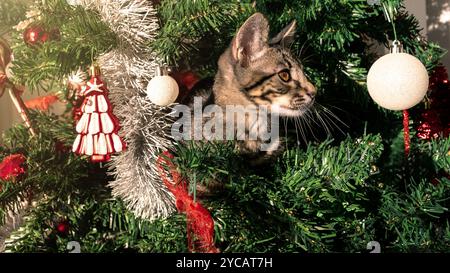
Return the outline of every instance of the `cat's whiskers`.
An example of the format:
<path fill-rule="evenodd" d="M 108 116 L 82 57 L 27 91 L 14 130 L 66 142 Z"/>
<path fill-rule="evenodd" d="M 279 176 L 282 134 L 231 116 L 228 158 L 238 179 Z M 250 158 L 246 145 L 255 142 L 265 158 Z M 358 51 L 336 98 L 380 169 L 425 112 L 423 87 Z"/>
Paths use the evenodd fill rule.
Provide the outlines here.
<path fill-rule="evenodd" d="M 307 50 L 310 46 L 312 44 L 308 44 L 308 42 L 312 39 L 310 38 L 309 38 L 305 40 L 302 45 L 300 49 L 298 54 L 296 55 L 300 58 L 298 59 L 302 59 L 303 56 L 302 56 L 304 52 L 304 50 Z"/>
<path fill-rule="evenodd" d="M 328 126 L 328 124 L 322 117 L 315 107 L 313 108 L 314 112 L 314 113 L 317 117 L 317 118 L 321 124 L 322 124 L 325 131 L 327 135 L 327 136 L 331 136 L 332 135 L 331 131 Z"/>
<path fill-rule="evenodd" d="M 314 140 L 318 141 L 318 138 L 314 131 L 317 127 L 322 127 L 328 137 L 332 136 L 335 128 L 341 133 L 345 135 L 344 128 L 348 128 L 348 125 L 344 122 L 335 114 L 331 110 L 324 106 L 316 102 L 313 107 L 305 107 L 298 109 L 303 113 L 297 116 L 289 117 L 293 119 L 296 133 L 297 141 L 298 145 L 300 142 L 299 132 L 301 137 L 306 144 L 308 143 L 306 131 L 310 132 L 310 134 L 314 139 Z M 285 118 L 285 127 L 287 122 Z"/>
<path fill-rule="evenodd" d="M 313 127 L 310 123 L 310 121 L 311 117 L 309 116 L 308 111 L 304 111 L 306 112 L 301 116 L 301 119 L 308 128 L 314 139 L 315 140 L 317 141 L 318 139 L 316 135 L 314 133 Z"/>
<path fill-rule="evenodd" d="M 330 120 L 331 121 L 335 120 L 343 126 L 347 128 L 349 128 L 349 126 L 344 122 L 335 114 L 329 109 L 326 107 L 322 105 L 320 105 Z M 337 126 L 337 128 L 342 128 L 338 126 Z M 340 131 L 343 133 L 345 133 L 341 131 L 343 130 Z M 336 109 L 338 109 L 337 106 Z"/>
<path fill-rule="evenodd" d="M 309 112 L 305 112 L 308 114 L 306 115 L 305 116 L 305 121 L 308 126 L 309 129 L 310 127 L 311 133 L 316 141 L 320 140 L 319 139 L 314 133 L 313 126 L 311 123 L 311 122 L 313 119 L 309 114 Z"/>
<path fill-rule="evenodd" d="M 306 111 L 311 121 L 315 123 L 316 125 L 320 127 L 321 126 L 314 118 L 312 110 L 317 111 L 314 107 L 310 107 L 312 108 L 308 108 L 307 111 Z"/>
<path fill-rule="evenodd" d="M 288 137 L 287 139 L 288 132 L 288 128 L 287 119 L 284 119 L 285 136 L 286 151 L 287 149 L 288 151 Z"/>
<path fill-rule="evenodd" d="M 300 131 L 300 133 L 304 142 L 307 143 L 307 139 L 306 136 L 304 129 L 302 119 L 301 121 L 300 117 L 295 117 L 294 118 L 293 117 L 295 124 L 299 126 L 298 127 Z M 296 131 L 297 135 L 299 133 Z M 297 130 L 297 126 L 296 125 L 296 130 Z"/>
<path fill-rule="evenodd" d="M 297 121 L 296 119 L 292 119 L 294 120 L 295 132 L 296 132 L 297 144 L 299 147 L 300 143 L 298 131 L 299 130 L 298 127 L 299 126 Z"/>
<path fill-rule="evenodd" d="M 299 59 L 303 65 L 307 64 L 309 60 L 313 58 L 313 57 L 317 55 L 317 53 L 313 53 L 309 55 L 308 55 L 305 57 L 299 57 Z"/>
<path fill-rule="evenodd" d="M 349 126 L 339 118 L 339 117 L 326 107 L 316 102 L 315 107 L 316 105 L 315 110 L 318 117 L 321 120 L 325 123 L 328 123 L 332 129 L 333 127 L 337 129 L 341 132 L 341 133 L 345 135 L 345 131 L 341 128 L 344 127 L 349 128 Z M 330 133 L 327 134 L 331 135 Z"/>

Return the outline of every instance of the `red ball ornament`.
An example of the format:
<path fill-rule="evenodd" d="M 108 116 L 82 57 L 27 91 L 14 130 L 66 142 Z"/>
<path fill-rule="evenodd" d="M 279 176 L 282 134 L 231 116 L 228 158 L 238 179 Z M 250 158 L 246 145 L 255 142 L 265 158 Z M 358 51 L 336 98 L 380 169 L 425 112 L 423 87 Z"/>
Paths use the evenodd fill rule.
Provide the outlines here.
<path fill-rule="evenodd" d="M 186 71 L 188 72 L 181 73 L 181 83 L 189 89 L 187 90 L 191 90 L 193 87 L 200 79 L 196 74 L 191 71 Z"/>
<path fill-rule="evenodd" d="M 55 29 L 49 32 L 40 26 L 33 25 L 24 30 L 23 36 L 24 42 L 29 45 L 35 45 L 44 43 L 51 39 L 58 39 L 60 35 L 60 34 L 59 30 Z"/>
<path fill-rule="evenodd" d="M 108 90 L 105 83 L 100 79 L 100 72 L 98 67 L 91 67 L 91 73 L 92 77 L 79 94 L 85 97 L 80 108 L 82 113 L 81 117 L 76 125 L 76 130 L 78 134 L 73 144 L 73 152 L 80 155 L 90 155 L 92 162 L 107 162 L 110 158 L 111 154 L 120 152 L 125 148 L 125 144 L 118 134 L 119 128 L 119 122 L 113 113 L 111 104 L 108 97 Z"/>
<path fill-rule="evenodd" d="M 30 45 L 34 45 L 39 43 L 44 42 L 48 40 L 48 35 L 44 36 L 45 32 L 43 28 L 39 26 L 31 26 L 26 29 L 23 35 L 23 36 L 25 43 L 29 44 Z"/>
<path fill-rule="evenodd" d="M 191 71 L 178 72 L 176 71 L 177 72 L 172 72 L 170 75 L 176 80 L 180 87 L 185 87 L 188 91 L 192 89 L 192 88 L 200 79 L 198 75 Z"/>
<path fill-rule="evenodd" d="M 177 82 L 180 88 L 179 96 L 178 97 L 178 101 L 182 102 L 185 98 L 189 96 L 191 90 L 195 85 L 197 83 L 200 81 L 200 77 L 193 72 L 191 71 L 185 71 L 183 72 L 175 72 L 171 73 L 171 75 Z"/>
<path fill-rule="evenodd" d="M 69 233 L 70 227 L 69 222 L 66 220 L 64 220 L 60 222 L 56 225 L 56 231 L 57 231 L 59 235 L 67 235 Z"/>

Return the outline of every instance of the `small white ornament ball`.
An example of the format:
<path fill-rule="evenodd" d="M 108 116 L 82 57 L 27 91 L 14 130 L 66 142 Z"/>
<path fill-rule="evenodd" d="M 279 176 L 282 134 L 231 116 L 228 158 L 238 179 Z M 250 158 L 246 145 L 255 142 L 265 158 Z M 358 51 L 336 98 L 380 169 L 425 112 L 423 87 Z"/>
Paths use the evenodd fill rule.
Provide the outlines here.
<path fill-rule="evenodd" d="M 372 98 L 376 103 L 385 108 L 391 110 L 405 110 L 410 108 L 422 101 L 428 89 L 429 81 L 429 77 L 426 69 L 422 63 L 415 57 L 406 53 L 390 53 L 377 60 L 370 69 L 367 78 L 367 85 L 369 93 Z"/>
<path fill-rule="evenodd" d="M 165 75 L 161 76 L 156 76 L 149 81 L 147 88 L 147 98 L 153 103 L 160 106 L 166 106 L 176 101 L 179 94 L 179 88 L 177 82 L 172 77 Z"/>

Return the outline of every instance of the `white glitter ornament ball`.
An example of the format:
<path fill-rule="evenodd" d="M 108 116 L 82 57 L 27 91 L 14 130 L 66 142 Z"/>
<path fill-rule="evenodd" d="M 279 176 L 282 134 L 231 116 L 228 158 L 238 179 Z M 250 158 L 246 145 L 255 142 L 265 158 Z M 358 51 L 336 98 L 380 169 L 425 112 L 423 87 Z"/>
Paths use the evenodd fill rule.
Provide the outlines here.
<path fill-rule="evenodd" d="M 382 107 L 391 110 L 406 110 L 416 105 L 422 101 L 428 89 L 429 81 L 429 77 L 426 69 L 422 63 L 415 57 L 406 53 L 390 53 L 377 60 L 372 66 L 369 71 L 367 79 L 367 85 L 369 93 L 373 100 Z"/>
<path fill-rule="evenodd" d="M 147 98 L 153 103 L 160 106 L 166 106 L 171 104 L 175 102 L 179 94 L 179 88 L 177 82 L 172 77 L 167 75 L 161 76 L 156 76 L 149 81 L 147 88 Z"/>

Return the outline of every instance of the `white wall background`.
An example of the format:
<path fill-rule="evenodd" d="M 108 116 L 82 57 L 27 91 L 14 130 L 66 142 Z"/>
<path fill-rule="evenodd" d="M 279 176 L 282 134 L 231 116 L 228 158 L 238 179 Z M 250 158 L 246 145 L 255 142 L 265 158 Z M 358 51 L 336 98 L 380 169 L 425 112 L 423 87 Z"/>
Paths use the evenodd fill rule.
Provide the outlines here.
<path fill-rule="evenodd" d="M 420 24 L 423 29 L 422 34 L 430 40 L 438 43 L 446 49 L 450 49 L 450 0 L 405 0 L 405 5 L 408 11 L 415 15 L 419 21 Z M 16 110 L 12 104 L 8 94 L 6 93 L 0 100 L 0 135 L 6 129 L 16 122 L 22 122 Z M 450 54 L 447 55 L 442 62 L 450 69 Z M 38 95 L 33 95 L 26 92 L 24 96 L 24 100 L 37 96 Z M 58 110 L 62 107 L 61 106 L 57 106 Z"/>
<path fill-rule="evenodd" d="M 423 29 L 423 35 L 428 38 L 429 41 L 437 42 L 442 47 L 448 50 L 450 49 L 450 0 L 405 0 L 405 5 L 408 10 L 415 15 Z M 447 68 L 450 68 L 450 54 L 447 54 L 442 61 Z"/>

